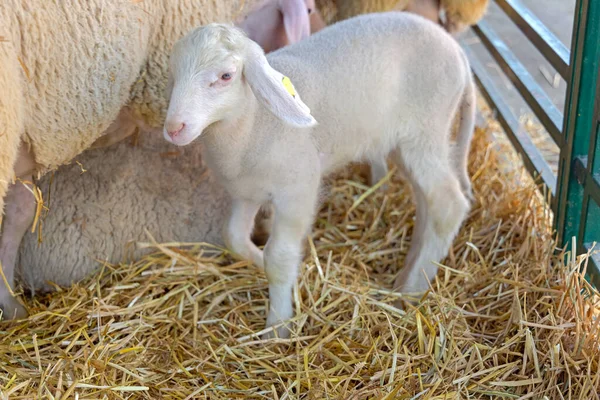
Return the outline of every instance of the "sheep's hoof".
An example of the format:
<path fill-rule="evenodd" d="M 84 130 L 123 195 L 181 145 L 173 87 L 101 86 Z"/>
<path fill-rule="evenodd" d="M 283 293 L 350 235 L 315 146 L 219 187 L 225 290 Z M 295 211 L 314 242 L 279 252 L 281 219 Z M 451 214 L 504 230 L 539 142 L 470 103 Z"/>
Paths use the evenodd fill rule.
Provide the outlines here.
<path fill-rule="evenodd" d="M 24 319 L 28 317 L 28 313 L 25 307 L 15 298 L 9 295 L 10 296 L 0 301 L 0 309 L 2 313 L 2 320 L 15 320 Z"/>

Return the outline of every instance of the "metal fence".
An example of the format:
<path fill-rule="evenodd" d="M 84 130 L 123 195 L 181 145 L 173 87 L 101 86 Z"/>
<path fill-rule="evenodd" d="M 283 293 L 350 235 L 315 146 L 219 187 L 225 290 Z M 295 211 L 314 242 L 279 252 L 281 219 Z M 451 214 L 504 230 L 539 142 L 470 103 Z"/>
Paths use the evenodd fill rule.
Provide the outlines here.
<path fill-rule="evenodd" d="M 599 77 L 600 57 L 600 0 L 577 0 L 570 52 L 562 43 L 535 15 L 518 0 L 494 0 L 499 7 L 539 51 L 568 84 L 564 111 L 559 110 L 545 92 L 511 50 L 484 20 L 472 28 L 474 32 L 542 124 L 560 150 L 558 171 L 556 175 L 508 105 L 507 100 L 495 84 L 477 56 L 468 46 L 464 46 L 471 63 L 477 83 L 488 103 L 496 113 L 499 121 L 517 151 L 521 154 L 525 166 L 533 177 L 542 181 L 551 203 L 559 245 L 572 245 L 575 236 L 576 253 L 586 252 L 596 242 L 600 242 L 600 83 Z M 588 276 L 596 286 L 600 288 L 600 255 L 594 255 L 588 268 Z"/>

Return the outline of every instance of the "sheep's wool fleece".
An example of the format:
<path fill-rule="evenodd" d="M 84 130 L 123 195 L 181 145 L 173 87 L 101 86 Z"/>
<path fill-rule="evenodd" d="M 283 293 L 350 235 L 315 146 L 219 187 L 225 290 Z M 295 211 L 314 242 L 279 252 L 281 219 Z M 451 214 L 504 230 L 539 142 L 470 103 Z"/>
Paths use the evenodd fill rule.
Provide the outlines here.
<path fill-rule="evenodd" d="M 1 92 L 9 97 L 8 101 L 20 103 L 19 93 L 23 94 L 23 116 L 11 118 L 17 108 L 0 114 L 2 124 L 11 119 L 22 122 L 22 126 L 15 122 L 8 127 L 23 132 L 6 132 L 10 138 L 21 137 L 31 145 L 41 173 L 70 161 L 91 145 L 107 128 L 126 104 L 131 103 L 135 113 L 151 126 L 159 126 L 165 116 L 167 100 L 164 95 L 167 78 L 167 62 L 171 47 L 176 40 L 198 25 L 210 22 L 228 22 L 257 4 L 258 0 L 221 1 L 217 0 L 62 0 L 58 1 L 36 0 L 2 0 L 0 4 L 0 46 L 11 46 L 15 51 L 0 51 L 1 62 L 9 66 L 1 71 L 20 71 L 16 77 L 4 72 L 5 78 L 0 77 Z M 13 163 L 0 160 L 0 168 Z"/>
<path fill-rule="evenodd" d="M 205 241 L 217 245 L 223 245 L 221 233 L 223 220 L 227 218 L 229 207 L 229 197 L 203 164 L 201 143 L 177 148 L 163 139 L 161 135 L 142 134 L 133 147 L 127 139 L 114 146 L 86 151 L 77 159 L 88 169 L 84 174 L 77 164 L 60 166 L 57 174 L 47 174 L 37 183 L 43 194 L 50 199 L 51 212 L 45 215 L 41 229 L 42 243 L 38 242 L 38 231 L 25 233 L 20 249 L 20 259 L 17 265 L 17 274 L 25 286 L 36 291 L 54 290 L 51 282 L 67 287 L 102 267 L 103 260 L 113 263 L 128 262 L 155 250 L 155 248 L 139 248 L 136 243 L 149 241 L 146 229 L 159 244 L 168 241 L 191 242 Z"/>
<path fill-rule="evenodd" d="M 14 44 L 7 40 L 7 38 L 18 34 L 18 30 L 13 27 L 3 24 L 1 4 L 0 7 L 0 224 L 1 226 L 4 206 L 3 197 L 5 196 L 7 187 L 12 180 L 13 167 L 16 160 L 20 141 L 20 135 L 23 130 L 24 101 L 22 91 L 22 87 L 19 83 L 21 78 L 21 71 L 16 58 L 17 50 Z M 15 62 L 6 62 L 11 59 Z"/>
<path fill-rule="evenodd" d="M 482 18 L 487 10 L 489 0 L 441 0 L 441 4 L 446 12 L 446 15 L 449 20 L 457 21 L 464 25 L 474 25 Z"/>
<path fill-rule="evenodd" d="M 326 23 L 329 24 L 350 18 L 361 14 L 377 12 L 383 12 L 405 8 L 408 4 L 410 0 L 316 0 L 315 4 L 320 11 Z"/>
<path fill-rule="evenodd" d="M 411 0 L 316 0 L 316 6 L 320 11 L 326 23 L 328 24 L 350 18 L 361 14 L 377 12 L 382 12 L 394 10 L 404 10 L 409 5 Z M 441 7 L 445 10 L 448 18 L 466 25 L 471 25 L 477 23 L 484 15 L 490 0 L 440 0 Z"/>

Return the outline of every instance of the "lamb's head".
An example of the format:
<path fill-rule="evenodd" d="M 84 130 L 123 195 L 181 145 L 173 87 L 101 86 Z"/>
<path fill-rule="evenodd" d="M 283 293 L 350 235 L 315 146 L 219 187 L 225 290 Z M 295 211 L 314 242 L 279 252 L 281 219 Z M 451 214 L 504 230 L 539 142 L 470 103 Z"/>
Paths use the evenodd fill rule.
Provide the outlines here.
<path fill-rule="evenodd" d="M 230 25 L 222 24 L 210 24 L 195 29 L 181 39 L 174 45 L 170 60 L 169 71 L 169 82 L 167 92 L 170 99 L 164 130 L 165 140 L 180 146 L 187 145 L 202 134 L 209 125 L 220 122 L 240 118 L 250 101 L 254 101 L 252 93 L 274 115 L 289 125 L 296 127 L 313 127 L 316 123 L 309 109 L 302 101 L 288 78 L 270 66 L 261 47 L 247 37 L 243 31 Z"/>

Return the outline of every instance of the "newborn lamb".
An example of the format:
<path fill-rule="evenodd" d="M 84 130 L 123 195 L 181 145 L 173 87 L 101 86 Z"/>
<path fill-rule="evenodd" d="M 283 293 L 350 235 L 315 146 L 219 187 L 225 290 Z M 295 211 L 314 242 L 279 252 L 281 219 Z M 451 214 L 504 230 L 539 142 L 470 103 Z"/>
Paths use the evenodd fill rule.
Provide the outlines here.
<path fill-rule="evenodd" d="M 170 101 L 164 128 L 165 140 L 183 147 L 200 137 L 204 144 L 207 164 L 232 198 L 231 213 L 224 230 L 225 242 L 232 252 L 264 268 L 268 281 L 270 304 L 266 327 L 275 327 L 264 336 L 289 336 L 289 318 L 293 316 L 291 291 L 303 253 L 302 244 L 311 227 L 316 211 L 322 177 L 354 161 L 377 162 L 391 153 L 413 185 L 417 206 L 416 225 L 405 265 L 395 282 L 395 289 L 405 292 L 423 292 L 437 272 L 436 264 L 445 256 L 470 207 L 468 199 L 472 190 L 465 163 L 474 127 L 475 111 L 474 85 L 468 61 L 458 43 L 439 26 L 421 17 L 403 11 L 363 15 L 334 24 L 302 41 L 265 56 L 263 50 L 240 30 L 230 25 L 211 24 L 195 29 L 175 44 L 170 59 Z M 263 253 L 249 240 L 255 215 L 261 206 L 268 203 L 274 206 L 273 228 Z M 451 122 L 458 111 L 461 119 L 456 147 L 450 145 Z"/>

